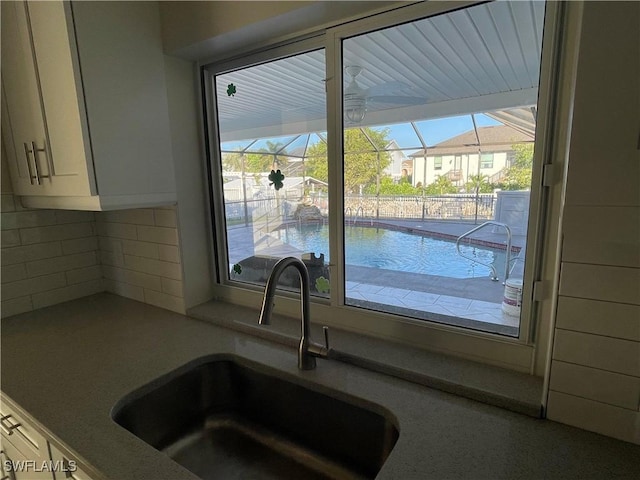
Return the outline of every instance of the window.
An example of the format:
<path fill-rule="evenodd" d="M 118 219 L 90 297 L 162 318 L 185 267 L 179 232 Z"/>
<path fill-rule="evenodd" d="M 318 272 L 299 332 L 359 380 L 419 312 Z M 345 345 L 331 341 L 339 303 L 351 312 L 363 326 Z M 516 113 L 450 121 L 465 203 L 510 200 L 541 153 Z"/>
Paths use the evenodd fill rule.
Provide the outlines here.
<path fill-rule="evenodd" d="M 318 36 L 206 68 L 210 111 L 213 190 L 220 285 L 234 300 L 252 292 L 259 296 L 272 265 L 282 256 L 300 256 L 310 269 L 315 306 L 331 322 L 364 331 L 390 332 L 407 342 L 429 341 L 429 327 L 454 337 L 461 332 L 481 331 L 478 342 L 493 338 L 525 346 L 530 340 L 528 299 L 522 299 L 523 286 L 533 278 L 524 270 L 525 256 L 540 249 L 528 248 L 529 195 L 537 186 L 531 184 L 535 135 L 535 99 L 539 82 L 544 2 L 489 2 L 446 13 L 447 5 L 431 2 L 399 9 L 393 17 L 384 16 L 336 27 Z M 519 144 L 517 172 L 499 154 L 478 152 L 502 148 L 507 144 Z M 411 166 L 410 181 L 393 181 L 394 164 Z M 297 289 L 296 273 L 279 285 L 284 291 Z M 484 223 L 495 220 L 510 225 L 511 237 L 499 227 Z M 426 164 L 433 157 L 433 170 Z"/>
<path fill-rule="evenodd" d="M 219 74 L 215 77 L 216 109 L 218 118 L 219 146 L 226 241 L 227 272 L 229 280 L 263 286 L 269 272 L 279 258 L 290 255 L 300 256 L 310 271 L 314 295 L 327 296 L 329 248 L 326 232 L 328 206 L 327 187 L 325 89 L 325 51 L 321 49 Z M 292 274 L 281 277 L 280 288 L 293 288 L 297 286 L 297 276 Z M 280 80 L 287 76 L 296 78 L 296 91 L 280 89 Z"/>
<path fill-rule="evenodd" d="M 483 153 L 481 154 L 480 163 L 480 168 L 483 169 L 492 169 L 494 165 L 494 154 L 492 153 Z"/>

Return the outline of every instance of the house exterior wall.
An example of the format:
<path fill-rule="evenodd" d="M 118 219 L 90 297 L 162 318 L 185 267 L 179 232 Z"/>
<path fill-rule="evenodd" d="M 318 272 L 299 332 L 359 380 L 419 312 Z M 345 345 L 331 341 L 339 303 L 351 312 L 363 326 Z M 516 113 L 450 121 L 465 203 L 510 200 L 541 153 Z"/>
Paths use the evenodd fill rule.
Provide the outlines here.
<path fill-rule="evenodd" d="M 391 151 L 389 153 L 391 158 L 391 162 L 389 166 L 385 168 L 383 173 L 391 176 L 395 180 L 399 180 L 402 176 L 403 162 L 406 158 L 401 151 Z"/>
<path fill-rule="evenodd" d="M 484 152 L 487 153 L 493 153 L 493 166 L 490 168 L 482 168 L 479 164 L 480 155 L 475 154 L 445 155 L 438 157 L 442 159 L 442 168 L 438 170 L 435 167 L 435 156 L 419 157 L 414 158 L 414 173 L 412 181 L 415 187 L 419 182 L 424 186 L 431 184 L 440 176 L 446 175 L 453 170 L 462 170 L 462 176 L 460 181 L 453 183 L 456 185 L 462 186 L 467 182 L 469 177 L 478 174 L 485 175 L 490 178 L 509 165 L 507 160 L 508 156 L 507 152 Z"/>

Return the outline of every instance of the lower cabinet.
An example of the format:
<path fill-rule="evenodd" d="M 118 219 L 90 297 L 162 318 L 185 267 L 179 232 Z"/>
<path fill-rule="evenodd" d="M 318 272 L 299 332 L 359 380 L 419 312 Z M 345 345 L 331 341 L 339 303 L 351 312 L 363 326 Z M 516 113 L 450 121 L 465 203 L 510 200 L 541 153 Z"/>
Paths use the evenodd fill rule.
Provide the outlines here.
<path fill-rule="evenodd" d="M 92 480 L 89 476 L 76 462 L 65 455 L 53 445 L 51 443 L 50 446 L 51 458 L 53 465 L 61 465 L 62 467 L 60 470 L 56 471 L 56 480 L 64 479 L 81 480 Z"/>
<path fill-rule="evenodd" d="M 66 479 L 91 480 L 74 459 L 64 454 L 37 430 L 29 420 L 2 395 L 0 399 L 0 423 L 1 431 L 0 442 L 1 480 L 59 480 Z"/>

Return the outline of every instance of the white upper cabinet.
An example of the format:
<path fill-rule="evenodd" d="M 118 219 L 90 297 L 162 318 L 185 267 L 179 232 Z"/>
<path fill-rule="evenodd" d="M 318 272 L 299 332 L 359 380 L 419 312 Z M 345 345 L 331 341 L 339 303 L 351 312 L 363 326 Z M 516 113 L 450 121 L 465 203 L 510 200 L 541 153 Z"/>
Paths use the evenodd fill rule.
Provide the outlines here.
<path fill-rule="evenodd" d="M 14 190 L 26 207 L 102 210 L 147 206 L 174 202 L 176 197 L 163 57 L 157 4 L 153 2 L 53 2 L 2 2 L 2 128 Z"/>

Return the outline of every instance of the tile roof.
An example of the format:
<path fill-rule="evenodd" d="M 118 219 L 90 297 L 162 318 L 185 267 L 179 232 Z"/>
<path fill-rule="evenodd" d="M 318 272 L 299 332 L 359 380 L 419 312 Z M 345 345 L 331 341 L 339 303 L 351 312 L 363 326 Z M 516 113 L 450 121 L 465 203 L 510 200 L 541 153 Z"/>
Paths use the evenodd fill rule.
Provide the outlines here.
<path fill-rule="evenodd" d="M 534 137 L 526 134 L 507 126 L 497 126 L 477 127 L 478 135 L 480 142 L 481 150 L 485 152 L 510 151 L 513 144 L 534 141 Z M 427 148 L 428 156 L 475 153 L 478 153 L 478 142 L 474 130 L 468 131 Z M 425 157 L 425 152 L 423 148 L 409 157 Z"/>

